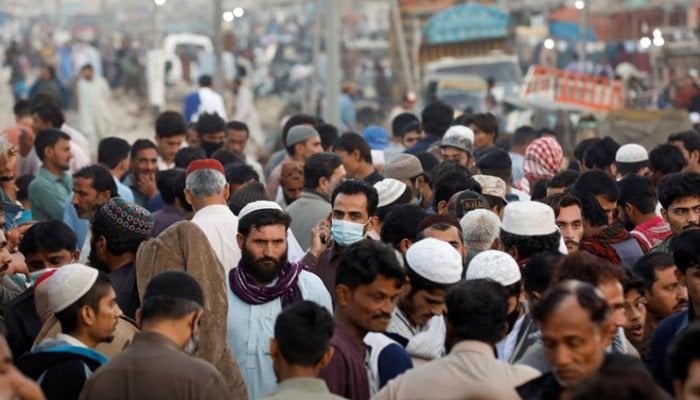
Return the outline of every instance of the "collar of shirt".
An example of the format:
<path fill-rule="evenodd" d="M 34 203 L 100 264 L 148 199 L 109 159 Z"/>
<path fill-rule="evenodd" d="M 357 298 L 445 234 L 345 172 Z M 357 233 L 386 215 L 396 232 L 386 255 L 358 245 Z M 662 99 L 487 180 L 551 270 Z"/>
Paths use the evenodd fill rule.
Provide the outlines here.
<path fill-rule="evenodd" d="M 156 332 L 150 331 L 141 331 L 136 333 L 133 339 L 132 346 L 142 346 L 150 347 L 157 346 L 170 347 L 174 349 L 182 351 L 182 349 L 178 347 L 176 343 L 169 338 L 162 334 Z"/>
<path fill-rule="evenodd" d="M 40 176 L 48 180 L 53 183 L 54 182 L 62 182 L 62 183 L 66 181 L 66 179 L 69 175 L 65 173 L 65 172 L 60 175 L 62 176 L 56 176 L 43 166 L 42 165 L 39 172 L 39 176 Z"/>
<path fill-rule="evenodd" d="M 315 200 L 321 200 L 326 202 L 330 204 L 330 200 L 322 195 L 316 191 L 312 189 L 302 189 L 301 195 L 300 198 L 303 198 Z"/>
<path fill-rule="evenodd" d="M 310 393 L 328 393 L 329 391 L 327 386 L 324 380 L 317 378 L 292 378 L 283 381 L 279 383 L 276 391 L 279 392 L 290 390 L 300 391 Z"/>
<path fill-rule="evenodd" d="M 219 204 L 213 204 L 196 211 L 194 218 L 199 218 L 203 217 L 220 215 L 224 214 L 228 215 L 229 214 L 233 215 L 233 214 L 227 205 Z"/>
<path fill-rule="evenodd" d="M 454 354 L 465 353 L 476 353 L 489 356 L 495 359 L 496 355 L 493 347 L 486 343 L 478 341 L 468 340 L 464 340 L 455 344 L 450 351 L 450 355 Z"/>
<path fill-rule="evenodd" d="M 76 338 L 70 335 L 63 333 L 58 333 L 56 337 L 57 340 L 63 341 L 67 343 L 72 346 L 84 348 L 88 348 L 86 345 Z"/>

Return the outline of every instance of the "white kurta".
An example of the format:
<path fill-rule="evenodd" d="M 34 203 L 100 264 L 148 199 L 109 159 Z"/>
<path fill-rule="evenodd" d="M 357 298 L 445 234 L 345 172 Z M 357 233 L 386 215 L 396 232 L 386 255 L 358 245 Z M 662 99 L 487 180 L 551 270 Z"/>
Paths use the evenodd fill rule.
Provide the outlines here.
<path fill-rule="evenodd" d="M 236 267 L 241 258 L 241 252 L 238 246 L 236 236 L 238 232 L 238 219 L 230 210 L 227 205 L 221 205 L 217 204 L 208 206 L 201 209 L 196 212 L 192 220 L 204 233 L 208 239 L 211 246 L 224 268 L 226 275 L 232 268 Z"/>
<path fill-rule="evenodd" d="M 110 127 L 109 118 L 108 100 L 110 95 L 110 90 L 107 81 L 103 78 L 96 75 L 91 81 L 80 78 L 77 83 L 78 107 L 78 112 L 80 123 L 80 128 L 87 138 L 90 144 L 91 153 L 96 153 L 99 142 L 102 138 L 108 136 Z"/>
<path fill-rule="evenodd" d="M 235 106 L 234 120 L 243 122 L 249 127 L 249 136 L 247 150 L 252 154 L 264 148 L 265 143 L 265 139 L 257 108 L 256 109 L 254 94 L 247 86 L 240 86 L 236 95 Z"/>

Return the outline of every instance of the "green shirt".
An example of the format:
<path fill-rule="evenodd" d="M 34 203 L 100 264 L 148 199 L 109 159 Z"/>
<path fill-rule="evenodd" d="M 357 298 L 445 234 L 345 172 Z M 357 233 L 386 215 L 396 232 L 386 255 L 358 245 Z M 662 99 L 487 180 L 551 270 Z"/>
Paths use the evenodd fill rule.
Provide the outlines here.
<path fill-rule="evenodd" d="M 66 200 L 72 191 L 72 177 L 68 174 L 64 172 L 61 176 L 57 177 L 42 166 L 37 176 L 31 183 L 28 190 L 28 194 L 31 205 L 31 210 L 33 218 L 38 221 L 49 220 L 57 220 L 62 221 Z"/>
<path fill-rule="evenodd" d="M 329 392 L 328 388 L 324 380 L 316 378 L 294 378 L 280 382 L 274 390 L 269 394 L 261 399 L 264 400 L 341 400 L 345 398 L 336 395 Z"/>

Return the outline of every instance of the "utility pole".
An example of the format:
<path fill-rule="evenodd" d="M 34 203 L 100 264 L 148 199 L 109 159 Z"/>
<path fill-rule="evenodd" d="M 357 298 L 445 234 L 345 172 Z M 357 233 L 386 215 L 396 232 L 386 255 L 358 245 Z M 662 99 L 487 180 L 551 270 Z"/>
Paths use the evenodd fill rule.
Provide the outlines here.
<path fill-rule="evenodd" d="M 406 42 L 400 10 L 399 0 L 391 0 L 391 7 L 392 21 L 395 27 L 396 36 L 399 54 L 401 62 L 402 73 L 404 77 L 406 88 L 407 90 L 415 92 L 415 87 L 410 66 L 409 57 Z"/>
<path fill-rule="evenodd" d="M 319 81 L 317 68 L 319 64 L 322 30 L 323 0 L 314 0 L 313 3 L 315 7 L 314 31 L 312 55 L 312 60 L 314 72 L 311 77 L 311 81 L 308 99 L 308 103 L 303 106 L 304 112 L 316 116 L 318 97 Z"/>
<path fill-rule="evenodd" d="M 586 68 L 587 60 L 587 39 L 589 20 L 589 15 L 591 3 L 591 0 L 578 0 L 577 3 L 577 8 L 579 8 L 581 12 L 580 29 L 580 35 L 581 33 L 580 42 L 579 57 L 580 65 L 579 70 L 581 74 L 587 73 Z M 578 7 L 578 3 L 583 6 L 580 8 Z"/>
<path fill-rule="evenodd" d="M 214 81 L 214 87 L 220 91 L 224 90 L 224 78 L 222 73 L 221 64 L 222 42 L 222 19 L 223 11 L 222 0 L 213 0 L 212 42 L 214 50 L 214 70 L 215 72 L 213 77 Z"/>
<path fill-rule="evenodd" d="M 339 0 L 326 0 L 327 19 L 326 32 L 327 71 L 326 96 L 323 109 L 326 122 L 340 127 L 341 122 L 339 106 L 340 88 L 340 37 L 339 33 L 340 27 L 340 15 Z"/>

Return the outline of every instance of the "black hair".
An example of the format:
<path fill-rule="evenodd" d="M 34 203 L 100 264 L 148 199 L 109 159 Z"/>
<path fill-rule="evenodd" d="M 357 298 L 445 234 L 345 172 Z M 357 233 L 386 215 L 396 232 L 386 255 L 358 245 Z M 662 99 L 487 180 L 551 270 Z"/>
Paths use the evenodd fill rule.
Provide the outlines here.
<path fill-rule="evenodd" d="M 624 274 L 623 285 L 623 290 L 626 295 L 629 291 L 636 290 L 640 295 L 644 296 L 646 291 L 646 283 L 643 279 L 628 268 L 623 269 Z"/>
<path fill-rule="evenodd" d="M 586 222 L 593 227 L 604 226 L 608 224 L 607 214 L 593 194 L 586 191 L 573 190 L 568 193 L 580 199 L 582 215 Z"/>
<path fill-rule="evenodd" d="M 216 133 L 225 131 L 225 122 L 222 117 L 215 113 L 204 113 L 199 116 L 197 121 L 196 130 L 200 138 L 201 137 L 206 134 Z"/>
<path fill-rule="evenodd" d="M 91 226 L 92 236 L 93 240 L 97 239 L 99 236 L 103 236 L 107 242 L 107 250 L 113 255 L 118 256 L 127 253 L 131 253 L 135 254 L 139 246 L 145 239 L 134 238 L 123 232 L 119 227 L 115 227 L 110 217 L 107 216 L 107 212 L 104 207 L 100 207 L 94 215 Z"/>
<path fill-rule="evenodd" d="M 688 379 L 690 366 L 694 362 L 700 361 L 700 346 L 697 345 L 700 343 L 700 322 L 695 322 L 685 329 L 676 337 L 671 346 L 668 358 L 668 364 L 670 368 L 671 377 L 683 383 Z"/>
<path fill-rule="evenodd" d="M 172 206 L 179 194 L 177 192 L 178 187 L 177 183 L 180 179 L 184 179 L 185 170 L 174 168 L 169 170 L 159 171 L 156 175 L 156 185 L 164 203 Z"/>
<path fill-rule="evenodd" d="M 225 167 L 225 173 L 226 181 L 230 184 L 243 184 L 252 180 L 258 182 L 259 182 L 260 178 L 257 172 L 250 165 L 243 162 L 235 162 L 230 164 Z"/>
<path fill-rule="evenodd" d="M 674 142 L 679 141 L 683 142 L 684 147 L 690 154 L 694 151 L 700 151 L 700 133 L 694 130 L 688 130 L 671 134 L 668 138 L 668 142 Z"/>
<path fill-rule="evenodd" d="M 475 113 L 477 114 L 466 115 L 461 118 L 461 122 L 460 124 L 468 127 L 470 124 L 474 124 L 479 130 L 485 133 L 493 133 L 495 142 L 498 136 L 499 132 L 499 126 L 497 118 L 493 114 L 489 113 Z"/>
<path fill-rule="evenodd" d="M 415 155 L 419 160 L 423 169 L 424 173 L 423 175 L 428 174 L 428 176 L 432 176 L 432 174 L 436 167 L 440 164 L 440 160 L 436 156 L 429 152 L 426 151 L 422 151 L 415 154 Z"/>
<path fill-rule="evenodd" d="M 299 125 L 308 125 L 313 126 L 319 122 L 316 118 L 310 115 L 304 114 L 296 114 L 288 118 L 282 129 L 281 141 L 283 146 L 285 146 L 289 130 L 293 127 Z"/>
<path fill-rule="evenodd" d="M 334 125 L 326 123 L 317 123 L 314 127 L 318 133 L 320 137 L 322 146 L 324 151 L 328 151 L 338 138 L 339 137 L 339 133 L 338 129 Z"/>
<path fill-rule="evenodd" d="M 635 162 L 616 162 L 618 174 L 625 176 L 633 174 L 637 174 L 642 168 L 650 166 L 648 160 L 643 161 Z"/>
<path fill-rule="evenodd" d="M 262 210 L 254 211 L 240 218 L 238 225 L 238 232 L 244 236 L 247 236 L 253 228 L 258 229 L 265 226 L 276 225 L 284 225 L 285 231 L 288 229 L 291 222 L 291 217 L 286 213 L 282 211 L 274 209 L 264 209 Z"/>
<path fill-rule="evenodd" d="M 538 138 L 543 134 L 530 126 L 521 126 L 516 129 L 512 137 L 512 146 L 523 146 L 528 143 Z"/>
<path fill-rule="evenodd" d="M 118 164 L 124 160 L 129 158 L 131 147 L 127 141 L 118 137 L 108 137 L 103 139 L 99 142 L 97 159 L 98 163 L 105 165 L 107 168 L 112 169 L 118 166 Z"/>
<path fill-rule="evenodd" d="M 23 201 L 29 198 L 28 190 L 29 186 L 35 177 L 32 175 L 23 175 L 16 179 L 17 192 L 16 195 L 18 201 Z"/>
<path fill-rule="evenodd" d="M 548 196 L 538 201 L 548 205 L 553 209 L 555 217 L 559 215 L 560 209 L 572 206 L 577 206 L 582 210 L 582 205 L 580 200 L 575 196 L 571 194 L 567 193 L 558 193 L 551 196 Z"/>
<path fill-rule="evenodd" d="M 148 284 L 140 308 L 142 321 L 157 320 L 178 320 L 193 312 L 201 311 L 204 307 L 204 300 L 205 296 L 202 288 L 198 281 L 186 272 L 182 271 L 167 271 L 158 274 L 151 279 Z"/>
<path fill-rule="evenodd" d="M 680 172 L 670 174 L 665 176 L 661 179 L 658 191 L 658 199 L 664 209 L 668 210 L 671 205 L 677 200 L 688 197 L 700 197 L 700 174 L 692 172 Z"/>
<path fill-rule="evenodd" d="M 547 187 L 548 189 L 550 180 L 543 178 L 536 181 L 532 186 L 530 192 L 532 202 L 533 201 L 540 200 L 546 197 L 547 191 Z"/>
<path fill-rule="evenodd" d="M 553 176 L 549 181 L 548 188 L 562 188 L 566 189 L 572 186 L 578 178 L 580 176 L 580 172 L 575 170 L 565 170 Z"/>
<path fill-rule="evenodd" d="M 657 194 L 650 179 L 633 174 L 627 176 L 618 182 L 620 193 L 618 205 L 623 206 L 626 204 L 630 204 L 635 207 L 638 211 L 644 214 L 655 213 L 657 202 Z"/>
<path fill-rule="evenodd" d="M 13 113 L 16 117 L 20 117 L 31 116 L 32 112 L 32 109 L 29 101 L 24 99 L 20 99 L 14 104 L 13 109 Z"/>
<path fill-rule="evenodd" d="M 311 301 L 305 300 L 285 308 L 277 317 L 274 328 L 274 335 L 279 351 L 286 362 L 293 365 L 299 365 L 307 367 L 313 367 L 319 364 L 323 358 L 328 348 L 334 332 L 334 320 L 330 313 L 323 307 Z"/>
<path fill-rule="evenodd" d="M 489 175 L 497 177 L 503 180 L 506 184 L 510 184 L 512 179 L 512 161 L 507 151 L 504 150 L 497 147 L 494 147 L 485 152 L 477 161 L 477 167 L 481 174 Z"/>
<path fill-rule="evenodd" d="M 481 194 L 482 189 L 479 183 L 466 171 L 453 171 L 440 175 L 438 175 L 435 181 L 433 203 L 433 208 L 437 211 L 438 204 L 442 201 L 448 202 L 452 195 L 463 190 L 471 190 Z"/>
<path fill-rule="evenodd" d="M 334 151 L 342 150 L 351 153 L 357 150 L 359 153 L 361 161 L 372 164 L 372 156 L 370 147 L 365 140 L 360 134 L 353 132 L 347 132 L 342 135 L 334 142 L 333 147 Z"/>
<path fill-rule="evenodd" d="M 79 319 L 80 309 L 85 306 L 92 308 L 96 314 L 100 312 L 100 300 L 109 294 L 110 289 L 112 289 L 111 280 L 105 273 L 100 271 L 95 282 L 92 286 L 85 294 L 72 304 L 63 310 L 54 313 L 61 325 L 62 331 L 67 334 L 71 334 L 76 332 L 79 326 Z"/>
<path fill-rule="evenodd" d="M 58 105 L 50 102 L 41 102 L 36 104 L 32 108 L 32 113 L 36 114 L 41 120 L 49 122 L 53 128 L 59 128 L 64 124 L 65 120 L 63 113 Z"/>
<path fill-rule="evenodd" d="M 403 239 L 407 239 L 415 243 L 419 232 L 417 228 L 419 223 L 425 218 L 430 215 L 420 207 L 412 204 L 400 204 L 392 207 L 383 222 L 380 235 L 382 241 L 393 246 L 397 251 L 400 247 L 400 243 Z"/>
<path fill-rule="evenodd" d="M 212 84 L 212 77 L 209 75 L 201 75 L 199 78 L 198 83 L 200 87 L 210 87 Z"/>
<path fill-rule="evenodd" d="M 342 158 L 336 154 L 330 153 L 318 153 L 311 156 L 305 161 L 304 168 L 304 188 L 312 190 L 317 188 L 319 185 L 319 180 L 322 178 L 330 179 L 334 172 L 342 165 Z"/>
<path fill-rule="evenodd" d="M 239 121 L 230 121 L 225 124 L 225 127 L 226 131 L 244 131 L 246 134 L 246 138 L 250 137 L 249 136 L 249 128 L 247 124 L 243 122 Z"/>
<path fill-rule="evenodd" d="M 375 188 L 364 181 L 353 179 L 344 179 L 333 191 L 330 203 L 335 204 L 335 200 L 338 194 L 351 195 L 360 194 L 364 194 L 367 200 L 367 210 L 369 217 L 374 216 L 377 208 L 378 200 L 378 194 Z"/>
<path fill-rule="evenodd" d="M 671 241 L 671 251 L 673 255 L 674 262 L 679 271 L 684 275 L 688 269 L 694 267 L 700 267 L 700 249 L 697 245 L 700 241 L 700 229 L 688 229 L 675 236 Z"/>
<path fill-rule="evenodd" d="M 542 252 L 533 255 L 523 267 L 521 270 L 525 291 L 530 294 L 536 292 L 543 294 L 550 285 L 556 264 L 561 261 L 564 257 L 560 252 Z"/>
<path fill-rule="evenodd" d="M 237 216 L 243 208 L 248 204 L 255 201 L 264 200 L 268 200 L 267 191 L 262 183 L 255 181 L 246 184 L 233 194 L 229 200 L 229 209 Z"/>
<path fill-rule="evenodd" d="M 137 139 L 131 147 L 131 154 L 132 162 L 136 158 L 139 152 L 146 149 L 152 149 L 157 151 L 157 146 L 151 140 L 147 139 Z"/>
<path fill-rule="evenodd" d="M 527 236 L 514 234 L 501 229 L 499 237 L 504 249 L 507 249 L 513 247 L 517 248 L 518 253 L 518 257 L 524 259 L 541 252 L 557 252 L 560 244 L 561 236 L 558 230 L 550 234 L 534 236 Z"/>
<path fill-rule="evenodd" d="M 650 168 L 653 172 L 657 172 L 663 175 L 680 172 L 687 166 L 688 162 L 683 155 L 682 151 L 676 146 L 670 143 L 666 143 L 655 146 L 649 153 L 649 160 Z"/>
<path fill-rule="evenodd" d="M 203 159 L 207 159 L 206 152 L 202 148 L 198 147 L 185 147 L 177 151 L 174 159 L 175 167 L 179 168 L 186 169 L 192 161 Z"/>
<path fill-rule="evenodd" d="M 402 205 L 410 203 L 414 197 L 410 187 L 406 187 L 402 193 L 397 199 L 390 203 L 381 207 L 378 207 L 375 213 L 375 217 L 376 216 L 380 222 L 383 222 L 390 211 L 399 205 Z"/>
<path fill-rule="evenodd" d="M 584 165 L 590 169 L 605 169 L 615 162 L 615 155 L 620 146 L 615 140 L 610 137 L 606 137 L 602 139 L 598 139 L 591 144 L 584 153 Z"/>
<path fill-rule="evenodd" d="M 396 280 L 396 287 L 400 288 L 405 279 L 405 272 L 399 261 L 394 250 L 388 245 L 379 241 L 364 239 L 345 248 L 339 259 L 335 280 L 335 286 L 344 285 L 348 287 L 352 290 L 364 285 L 368 285 L 375 281 L 379 276 Z"/>
<path fill-rule="evenodd" d="M 391 126 L 392 136 L 397 137 L 403 137 L 408 131 L 406 130 L 408 126 L 414 125 L 418 127 L 420 122 L 419 118 L 415 114 L 406 112 L 398 115 L 391 121 Z"/>
<path fill-rule="evenodd" d="M 91 179 L 92 187 L 98 192 L 109 191 L 109 196 L 110 198 L 118 195 L 117 186 L 111 173 L 106 167 L 98 164 L 94 165 L 90 165 L 82 168 L 73 174 L 73 178 L 80 178 Z"/>
<path fill-rule="evenodd" d="M 606 399 L 627 400 L 664 400 L 669 398 L 660 387 L 656 385 L 653 378 L 643 364 L 633 358 L 620 355 L 613 355 L 605 359 L 605 363 L 596 373 L 581 380 L 567 389 L 567 400 L 593 400 Z"/>
<path fill-rule="evenodd" d="M 576 280 L 560 281 L 547 291 L 541 300 L 534 305 L 531 312 L 532 317 L 541 324 L 547 320 L 559 307 L 563 303 L 570 297 L 575 297 L 579 306 L 585 310 L 588 314 L 592 323 L 600 326 L 607 320 L 611 311 L 606 301 L 593 284 Z"/>
<path fill-rule="evenodd" d="M 654 283 L 657 279 L 656 274 L 656 270 L 664 270 L 675 266 L 674 259 L 670 254 L 663 252 L 647 253 L 640 258 L 639 258 L 631 268 L 634 273 L 642 278 L 645 282 L 647 291 L 650 291 Z"/>
<path fill-rule="evenodd" d="M 600 284 L 612 281 L 616 281 L 622 284 L 624 280 L 623 267 L 616 266 L 607 260 L 595 256 L 585 251 L 580 251 L 568 255 L 559 263 L 555 269 L 552 279 L 552 284 L 554 284 L 568 280 L 576 280 L 596 286 Z"/>
<path fill-rule="evenodd" d="M 156 136 L 163 138 L 177 136 L 185 136 L 187 129 L 184 119 L 180 113 L 173 111 L 165 111 L 158 116 L 155 123 L 155 130 Z"/>
<path fill-rule="evenodd" d="M 72 252 L 77 249 L 77 237 L 71 228 L 61 221 L 52 220 L 41 221 L 34 224 L 26 230 L 19 244 L 19 251 L 26 257 L 36 253 L 42 249 L 49 253 L 57 252 L 64 249 Z"/>
<path fill-rule="evenodd" d="M 423 110 L 421 114 L 422 127 L 426 134 L 430 134 L 442 137 L 452 124 L 454 112 L 453 107 L 446 103 L 441 101 L 436 101 L 427 105 Z"/>
<path fill-rule="evenodd" d="M 579 161 L 579 163 L 583 164 L 585 154 L 589 147 L 600 139 L 594 138 L 590 138 L 582 141 L 575 147 L 574 153 L 575 159 Z"/>
<path fill-rule="evenodd" d="M 411 289 L 407 297 L 410 299 L 419 291 L 423 290 L 429 293 L 433 294 L 438 291 L 445 291 L 449 289 L 452 285 L 448 284 L 437 283 L 429 280 L 425 278 L 413 271 L 406 262 L 406 274 L 411 285 Z"/>
<path fill-rule="evenodd" d="M 210 158 L 214 159 L 218 161 L 225 167 L 233 163 L 240 162 L 244 162 L 237 156 L 232 152 L 223 148 L 219 148 L 211 154 Z"/>
<path fill-rule="evenodd" d="M 70 136 L 66 133 L 57 129 L 50 128 L 39 131 L 35 139 L 34 145 L 37 155 L 42 162 L 44 161 L 45 154 L 45 149 L 49 147 L 53 147 L 61 140 L 70 141 Z"/>
<path fill-rule="evenodd" d="M 474 340 L 490 344 L 494 344 L 503 338 L 507 322 L 508 300 L 508 293 L 506 288 L 497 282 L 487 279 L 464 280 L 451 287 L 447 292 L 445 298 L 447 311 L 446 318 L 451 325 L 455 335 L 460 340 Z"/>
<path fill-rule="evenodd" d="M 617 184 L 614 179 L 601 170 L 590 170 L 581 174 L 573 185 L 572 190 L 575 191 L 584 191 L 593 194 L 594 196 L 601 195 L 611 202 L 617 202 L 620 196 L 620 192 Z"/>

